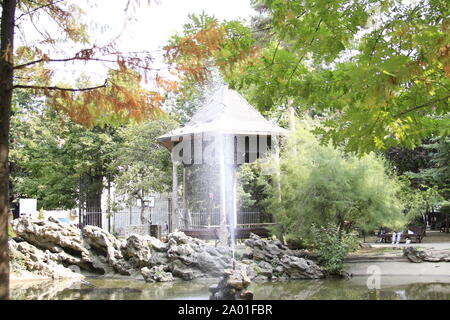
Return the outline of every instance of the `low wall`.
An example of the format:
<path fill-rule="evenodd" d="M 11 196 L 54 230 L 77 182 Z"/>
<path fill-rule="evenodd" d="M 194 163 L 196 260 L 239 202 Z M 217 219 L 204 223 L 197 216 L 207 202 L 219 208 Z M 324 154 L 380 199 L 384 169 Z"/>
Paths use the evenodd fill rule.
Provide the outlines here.
<path fill-rule="evenodd" d="M 150 235 L 150 225 L 146 224 L 142 225 L 131 225 L 122 227 L 124 235 L 126 238 L 132 234 L 145 235 Z"/>

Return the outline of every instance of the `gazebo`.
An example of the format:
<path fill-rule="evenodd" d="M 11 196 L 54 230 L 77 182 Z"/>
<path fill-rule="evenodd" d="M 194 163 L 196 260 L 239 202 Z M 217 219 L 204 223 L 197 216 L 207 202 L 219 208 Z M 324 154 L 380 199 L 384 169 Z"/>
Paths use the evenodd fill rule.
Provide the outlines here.
<path fill-rule="evenodd" d="M 227 222 L 227 213 L 236 201 L 235 196 L 236 180 L 235 175 L 236 169 L 240 164 L 252 162 L 259 158 L 263 158 L 276 142 L 280 136 L 286 135 L 288 131 L 268 121 L 237 92 L 229 89 L 225 84 L 216 89 L 207 101 L 183 127 L 171 131 L 156 140 L 163 145 L 172 153 L 173 170 L 172 210 L 173 214 L 170 229 L 181 229 L 188 230 L 191 226 L 186 206 L 186 173 L 189 169 L 205 167 L 211 168 L 215 167 L 220 169 L 222 179 L 223 191 L 220 196 L 222 204 L 229 204 L 221 206 L 221 216 L 219 225 L 223 227 L 227 224 L 236 226 L 237 220 Z M 183 206 L 180 211 L 178 207 L 178 165 L 183 165 Z M 211 227 L 211 220 L 199 227 Z M 214 222 L 213 227 L 218 225 Z M 209 197 L 213 197 L 210 192 Z"/>

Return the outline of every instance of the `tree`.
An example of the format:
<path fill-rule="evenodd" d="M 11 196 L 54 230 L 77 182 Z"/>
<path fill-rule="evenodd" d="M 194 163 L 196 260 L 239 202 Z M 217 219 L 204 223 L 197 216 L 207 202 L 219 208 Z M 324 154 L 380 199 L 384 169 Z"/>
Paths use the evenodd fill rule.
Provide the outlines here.
<path fill-rule="evenodd" d="M 154 79 L 151 66 L 151 57 L 148 52 L 127 54 L 120 51 L 112 40 L 108 45 L 100 47 L 89 42 L 87 26 L 81 22 L 80 16 L 83 11 L 76 5 L 67 1 L 51 0 L 2 0 L 1 5 L 0 46 L 0 257 L 0 299 L 8 299 L 9 280 L 7 223 L 8 219 L 9 149 L 9 138 L 11 107 L 13 91 L 19 88 L 31 90 L 34 94 L 46 96 L 54 108 L 67 113 L 74 121 L 91 126 L 98 124 L 115 123 L 132 118 L 139 119 L 155 116 L 163 97 L 157 92 L 145 90 L 139 85 L 142 79 Z M 90 85 L 89 78 L 82 82 L 87 86 L 70 86 L 63 84 L 55 84 L 52 80 L 53 69 L 49 66 L 53 64 L 62 64 L 67 62 L 76 63 L 92 62 L 109 64 L 109 77 L 102 83 Z M 85 46 L 84 49 L 61 56 L 53 56 L 53 52 L 61 52 L 52 48 L 59 43 L 69 43 L 76 47 Z M 27 41 L 27 28 L 35 28 L 41 38 L 36 41 Z M 172 84 L 159 77 L 157 82 L 167 89 Z M 15 48 L 15 36 L 21 40 L 21 45 Z M 123 84 L 131 81 L 137 85 L 125 87 Z"/>
<path fill-rule="evenodd" d="M 116 145 L 115 130 L 109 126 L 102 128 L 96 126 L 92 128 L 87 128 L 72 121 L 66 116 L 58 116 L 50 110 L 46 110 L 41 114 L 30 112 L 14 116 L 12 120 L 10 157 L 12 189 L 15 195 L 34 197 L 38 199 L 39 205 L 49 209 L 69 209 L 74 208 L 79 200 L 88 208 L 99 209 L 103 187 L 103 180 L 110 177 L 110 166 Z"/>
<path fill-rule="evenodd" d="M 354 155 L 345 154 L 341 149 L 337 149 L 330 145 L 324 145 L 310 132 L 313 128 L 311 124 L 300 123 L 295 132 L 291 134 L 284 149 L 280 163 L 280 178 L 281 190 L 280 195 L 276 190 L 270 193 L 269 206 L 268 210 L 277 216 L 279 225 L 290 238 L 312 239 L 312 225 L 318 228 L 326 227 L 330 224 L 335 225 L 340 237 L 357 228 L 369 231 L 382 225 L 397 228 L 402 228 L 406 222 L 403 212 L 404 204 L 397 198 L 401 189 L 395 177 L 387 175 L 384 161 L 371 153 L 361 158 Z"/>
<path fill-rule="evenodd" d="M 170 154 L 165 148 L 156 142 L 156 138 L 177 127 L 177 123 L 169 119 L 157 120 L 146 121 L 139 124 L 129 125 L 124 127 L 119 130 L 118 134 L 120 142 L 114 153 L 114 159 L 111 163 L 111 171 L 116 171 L 114 178 L 114 186 L 118 194 L 123 196 L 129 200 L 133 200 L 140 199 L 142 204 L 144 196 L 156 192 L 166 192 L 171 184 L 172 172 L 172 168 Z M 144 206 L 142 206 L 141 217 L 142 223 L 145 223 L 143 214 Z"/>
<path fill-rule="evenodd" d="M 438 137 L 433 139 L 427 144 L 423 144 L 422 147 L 429 152 L 429 165 L 415 172 L 414 171 L 405 173 L 408 177 L 429 188 L 436 188 L 445 199 L 450 199 L 450 169 L 448 165 L 450 161 L 450 139 L 449 135 L 444 137 Z"/>
<path fill-rule="evenodd" d="M 215 30 L 223 30 L 233 22 L 225 22 L 219 25 L 217 21 L 210 22 L 195 33 L 188 32 L 169 46 L 169 55 L 181 71 L 190 74 L 192 70 L 204 70 L 199 67 L 213 63 L 217 64 L 231 86 L 240 90 L 262 111 L 269 112 L 292 105 L 300 115 L 305 110 L 326 116 L 327 120 L 322 127 L 316 129 L 324 142 L 332 141 L 336 145 L 345 146 L 346 150 L 364 153 L 400 144 L 412 148 L 420 143 L 426 137 L 448 135 L 450 126 L 449 110 L 450 88 L 449 9 L 447 1 L 431 0 L 415 4 L 409 1 L 391 1 L 385 0 L 361 1 L 343 0 L 330 2 L 325 0 L 315 1 L 255 0 L 252 5 L 262 14 L 255 21 L 253 29 L 240 25 L 238 31 L 232 34 L 225 32 L 213 33 L 221 38 L 210 45 L 208 34 Z M 240 59 L 229 59 L 234 66 L 221 67 L 225 55 Z M 182 57 L 195 62 L 195 67 L 187 61 Z M 192 42 L 196 42 L 196 50 L 192 49 Z"/>

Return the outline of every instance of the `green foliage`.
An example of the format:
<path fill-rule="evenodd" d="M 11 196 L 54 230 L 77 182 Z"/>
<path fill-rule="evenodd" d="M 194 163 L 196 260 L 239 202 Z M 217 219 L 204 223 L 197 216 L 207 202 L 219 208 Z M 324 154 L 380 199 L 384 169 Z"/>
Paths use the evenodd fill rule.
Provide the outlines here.
<path fill-rule="evenodd" d="M 262 173 L 262 167 L 260 161 L 254 161 L 256 162 L 242 164 L 239 168 L 237 172 L 238 185 L 237 190 L 237 197 L 241 208 L 250 208 L 248 207 L 258 208 L 259 211 L 263 213 L 265 212 L 265 201 L 267 197 L 266 190 L 267 184 L 266 177 Z"/>
<path fill-rule="evenodd" d="M 38 219 L 43 220 L 45 220 L 44 210 L 42 206 L 41 209 L 39 211 Z"/>
<path fill-rule="evenodd" d="M 344 269 L 344 260 L 349 251 L 351 251 L 351 246 L 354 246 L 355 239 L 359 239 L 352 234 L 347 234 L 343 237 L 338 227 L 332 224 L 327 224 L 329 225 L 317 227 L 313 224 L 311 228 L 312 238 L 314 242 L 315 251 L 319 259 L 319 264 L 328 272 L 332 274 L 340 274 Z"/>
<path fill-rule="evenodd" d="M 415 224 L 419 220 L 423 221 L 424 215 L 428 212 L 432 211 L 433 207 L 437 207 L 439 204 L 443 203 L 444 199 L 440 193 L 437 187 L 428 187 L 423 185 L 419 186 L 422 188 L 413 188 L 408 180 L 404 176 L 401 181 L 402 187 L 401 192 L 399 196 L 405 204 L 406 217 L 409 224 Z"/>
<path fill-rule="evenodd" d="M 252 99 L 260 108 L 273 109 L 286 104 L 286 99 L 290 97 L 298 111 L 315 109 L 333 116 L 316 132 L 326 141 L 332 140 L 335 145 L 342 144 L 350 151 L 367 152 L 377 149 L 383 149 L 400 143 L 410 147 L 420 144 L 423 138 L 432 135 L 447 135 L 449 131 L 449 85 L 450 57 L 448 49 L 449 37 L 449 7 L 446 2 L 433 0 L 416 3 L 408 1 L 311 1 L 295 2 L 279 0 L 254 1 L 261 9 L 261 19 L 269 19 L 266 28 L 274 35 L 269 42 L 262 44 L 262 58 L 239 75 L 229 78 L 235 85 L 250 92 Z"/>
<path fill-rule="evenodd" d="M 169 152 L 162 146 L 156 142 L 156 138 L 177 127 L 177 123 L 169 119 L 167 120 L 160 120 L 148 121 L 123 127 L 118 132 L 120 143 L 114 151 L 112 156 L 114 159 L 110 164 L 111 170 L 116 170 L 114 181 L 114 185 L 118 194 L 125 196 L 128 200 L 132 200 L 142 196 L 142 194 L 147 194 L 155 192 L 166 192 L 171 185 L 172 173 L 172 166 Z"/>
<path fill-rule="evenodd" d="M 239 207 L 244 208 L 252 207 L 256 201 L 252 198 L 252 194 L 249 192 L 247 192 L 250 186 L 255 180 L 255 175 L 249 164 L 242 164 L 237 173 L 237 178 L 238 182 L 237 187 L 237 196 Z"/>
<path fill-rule="evenodd" d="M 8 224 L 8 237 L 11 238 L 15 238 L 16 236 L 16 234 L 12 228 L 12 226 Z"/>
<path fill-rule="evenodd" d="M 450 197 L 450 166 L 448 165 L 450 162 L 450 136 L 445 136 L 432 139 L 431 143 L 422 145 L 422 147 L 428 151 L 430 155 L 429 166 L 422 168 L 417 172 L 407 172 L 406 175 L 410 178 L 430 188 L 436 188 L 444 198 L 449 199 Z"/>
<path fill-rule="evenodd" d="M 275 214 L 283 232 L 293 237 L 311 239 L 311 226 L 323 227 L 330 223 L 335 224 L 343 235 L 356 227 L 368 231 L 380 226 L 397 227 L 401 228 L 407 223 L 403 213 L 404 205 L 398 197 L 400 190 L 400 185 L 396 178 L 388 175 L 384 161 L 373 154 L 369 154 L 361 158 L 344 152 L 329 145 L 320 144 L 319 140 L 310 132 L 314 127 L 306 123 L 301 123 L 296 131 L 288 139 L 284 152 L 280 161 L 280 172 L 279 176 L 280 192 L 273 186 L 269 202 L 269 211 Z"/>
<path fill-rule="evenodd" d="M 262 112 L 273 115 L 286 110 L 289 99 L 299 115 L 304 111 L 327 117 L 327 121 L 314 132 L 326 143 L 330 141 L 336 146 L 344 146 L 346 151 L 355 151 L 362 154 L 379 149 L 385 149 L 399 144 L 411 148 L 420 144 L 425 137 L 448 135 L 450 126 L 449 108 L 450 94 L 450 56 L 449 7 L 447 2 L 442 0 L 431 0 L 416 2 L 401 0 L 336 1 L 320 0 L 293 1 L 277 0 L 256 0 L 251 3 L 260 14 L 253 19 L 253 26 L 246 29 L 242 24 L 237 28 L 239 36 L 234 37 L 227 33 L 222 34 L 222 39 L 216 42 L 213 51 L 201 50 L 211 42 L 210 37 L 197 37 L 197 44 L 190 42 L 191 50 L 178 51 L 179 55 L 172 62 L 183 65 L 183 58 L 193 62 L 193 53 L 202 52 L 195 56 L 195 68 L 217 65 L 228 83 L 239 90 Z M 197 35 L 205 30 L 201 24 L 197 24 Z M 224 21 L 221 28 L 234 24 Z M 193 30 L 185 30 L 185 35 L 192 35 Z M 243 59 L 223 59 L 229 56 Z M 224 60 L 231 66 L 224 68 Z M 255 44 L 259 47 L 255 53 Z"/>
<path fill-rule="evenodd" d="M 25 112 L 16 111 L 11 120 L 11 142 L 10 147 L 11 175 L 14 197 L 24 196 L 37 198 L 39 207 L 43 207 L 47 209 L 62 209 L 75 207 L 79 194 L 78 186 L 81 177 L 97 176 L 101 177 L 109 174 L 108 167 L 111 162 L 116 143 L 114 136 L 114 130 L 108 127 L 102 128 L 96 127 L 89 129 L 74 123 L 65 116 L 57 114 L 48 110 L 44 112 L 42 103 L 38 103 L 39 100 L 26 95 L 17 95 L 16 106 L 28 105 L 30 109 Z M 86 184 L 84 190 L 88 195 L 101 193 L 103 185 L 91 186 Z"/>

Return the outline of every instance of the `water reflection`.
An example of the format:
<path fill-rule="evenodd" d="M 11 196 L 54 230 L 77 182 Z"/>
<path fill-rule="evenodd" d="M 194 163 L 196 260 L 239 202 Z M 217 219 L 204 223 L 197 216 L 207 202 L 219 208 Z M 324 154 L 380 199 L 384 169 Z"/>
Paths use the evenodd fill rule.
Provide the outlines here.
<path fill-rule="evenodd" d="M 292 281 L 288 282 L 275 282 L 253 283 L 250 288 L 254 293 L 255 299 L 309 300 L 337 299 L 342 300 L 408 300 L 427 299 L 450 300 L 450 278 L 438 278 L 422 277 L 418 280 L 405 277 L 383 277 L 380 290 L 368 290 L 366 283 L 367 277 L 355 277 L 349 280 L 336 279 Z M 207 280 L 188 282 L 162 283 L 151 284 L 139 281 L 93 278 L 86 282 L 74 280 L 36 282 L 32 283 L 28 282 L 14 283 L 11 289 L 11 299 L 30 299 L 49 300 L 56 299 L 60 300 L 67 299 L 74 300 L 78 299 L 113 300 L 152 300 L 175 299 L 209 299 L 208 286 L 216 282 L 212 280 Z"/>

